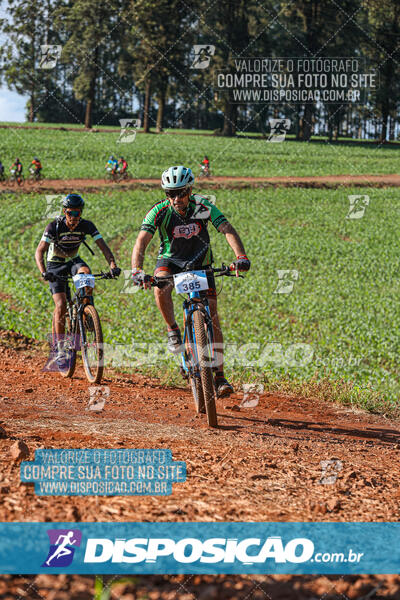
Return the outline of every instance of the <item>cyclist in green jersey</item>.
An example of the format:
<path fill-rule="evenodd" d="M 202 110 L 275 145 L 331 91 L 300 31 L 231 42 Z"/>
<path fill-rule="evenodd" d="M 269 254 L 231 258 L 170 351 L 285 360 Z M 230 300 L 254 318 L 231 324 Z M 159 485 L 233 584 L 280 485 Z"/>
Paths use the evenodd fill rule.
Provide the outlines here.
<path fill-rule="evenodd" d="M 150 285 L 146 280 L 143 265 L 146 249 L 154 234 L 158 229 L 161 242 L 154 275 L 161 277 L 180 272 L 190 263 L 190 268 L 195 269 L 204 268 L 212 264 L 213 259 L 207 226 L 209 221 L 223 235 L 237 257 L 233 264 L 237 271 L 248 271 L 251 264 L 246 255 L 244 247 L 238 234 L 219 209 L 206 198 L 197 194 L 192 194 L 194 179 L 191 169 L 183 166 L 173 166 L 162 173 L 161 187 L 165 190 L 166 198 L 158 202 L 149 210 L 144 219 L 132 253 L 132 276 L 135 283 L 149 289 Z M 172 284 L 162 288 L 154 287 L 155 300 L 168 329 L 168 350 L 177 355 L 182 349 L 181 332 L 175 320 L 172 296 Z M 206 291 L 213 323 L 214 339 L 217 348 L 223 349 L 223 338 L 217 310 L 217 301 L 214 276 L 210 274 L 208 278 L 210 288 Z M 217 397 L 229 396 L 233 389 L 224 376 L 223 365 L 223 350 L 217 353 L 216 380 Z"/>

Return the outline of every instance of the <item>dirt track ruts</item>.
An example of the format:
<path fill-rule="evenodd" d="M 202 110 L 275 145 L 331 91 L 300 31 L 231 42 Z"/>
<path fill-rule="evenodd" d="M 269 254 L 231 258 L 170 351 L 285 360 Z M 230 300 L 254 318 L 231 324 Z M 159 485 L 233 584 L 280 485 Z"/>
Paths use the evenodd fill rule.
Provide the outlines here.
<path fill-rule="evenodd" d="M 292 177 L 288 176 L 274 177 L 214 176 L 209 179 L 197 179 L 195 187 L 208 188 L 228 187 L 233 188 L 258 187 L 289 187 L 312 188 L 336 188 L 340 186 L 349 187 L 400 187 L 400 175 L 396 174 L 374 175 L 369 174 L 361 175 L 344 175 L 304 176 Z M 118 183 L 109 182 L 104 179 L 67 179 L 63 180 L 47 179 L 38 184 L 30 184 L 26 182 L 20 186 L 11 186 L 7 183 L 0 183 L 0 194 L 9 192 L 20 193 L 43 191 L 69 192 L 73 190 L 90 192 L 100 189 L 160 188 L 160 180 L 153 178 L 134 178 Z"/>
<path fill-rule="evenodd" d="M 1 478 L 0 485 L 0 521 L 16 521 L 27 515 L 33 521 L 95 521 L 99 520 L 136 521 L 194 521 L 198 520 L 225 521 L 395 521 L 400 519 L 400 494 L 398 484 L 400 468 L 400 438 L 399 423 L 360 411 L 309 398 L 263 394 L 257 407 L 232 410 L 233 405 L 240 405 L 242 394 L 236 393 L 232 398 L 218 401 L 219 429 L 214 430 L 207 428 L 204 416 L 196 416 L 189 391 L 185 387 L 170 389 L 140 375 L 119 375 L 107 370 L 102 384 L 110 387 L 110 396 L 102 413 L 86 410 L 89 398 L 88 385 L 80 365 L 73 380 L 65 380 L 57 373 L 42 373 L 45 357 L 41 351 L 27 345 L 14 348 L 2 345 L 0 349 L 0 395 L 1 423 L 7 437 L 0 439 Z M 164 497 L 37 497 L 31 484 L 20 484 L 18 465 L 10 461 L 10 446 L 18 438 L 27 443 L 33 461 L 35 448 L 171 448 L 175 460 L 184 460 L 187 464 L 187 482 L 174 485 L 173 495 Z M 334 458 L 340 460 L 343 466 L 334 484 L 321 484 L 321 461 Z"/>

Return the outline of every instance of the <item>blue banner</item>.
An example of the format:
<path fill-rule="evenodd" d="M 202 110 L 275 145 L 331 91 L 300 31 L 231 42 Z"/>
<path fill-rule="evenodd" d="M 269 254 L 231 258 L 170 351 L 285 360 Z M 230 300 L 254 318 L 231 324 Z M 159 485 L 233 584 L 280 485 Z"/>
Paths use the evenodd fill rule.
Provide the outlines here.
<path fill-rule="evenodd" d="M 400 523 L 215 523 L 211 522 L 189 523 L 29 523 L 0 523 L 0 574 L 68 573 L 73 574 L 239 574 L 394 574 L 400 572 Z"/>
<path fill-rule="evenodd" d="M 70 496 L 101 495 L 99 496 L 120 495 L 170 495 L 172 491 L 172 484 L 186 481 L 186 462 L 173 460 L 171 451 L 166 449 L 36 449 L 35 454 L 35 461 L 22 462 L 20 466 L 21 481 L 25 483 L 34 483 L 36 495 Z"/>

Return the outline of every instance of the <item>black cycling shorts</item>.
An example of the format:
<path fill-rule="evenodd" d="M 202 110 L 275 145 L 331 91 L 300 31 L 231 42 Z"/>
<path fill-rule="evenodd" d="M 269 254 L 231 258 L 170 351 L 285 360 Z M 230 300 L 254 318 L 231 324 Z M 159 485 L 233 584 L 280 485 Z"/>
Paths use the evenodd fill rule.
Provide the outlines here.
<path fill-rule="evenodd" d="M 179 273 L 183 271 L 183 269 L 165 258 L 158 258 L 156 264 L 154 274 L 155 276 L 160 274 L 162 272 L 166 272 L 170 274 L 175 274 Z M 202 296 L 204 294 L 209 297 L 216 297 L 216 289 L 215 278 L 213 273 L 207 273 L 207 277 L 209 289 L 204 292 L 200 292 Z M 212 265 L 202 266 L 196 267 L 192 270 L 203 270 Z"/>
<path fill-rule="evenodd" d="M 89 268 L 85 261 L 78 256 L 73 259 L 69 260 L 65 262 L 53 261 L 48 261 L 47 266 L 47 271 L 51 272 L 56 275 L 59 276 L 75 275 L 81 267 L 87 267 Z M 58 280 L 54 282 L 49 282 L 50 291 L 53 295 L 57 293 L 66 293 L 67 281 Z"/>

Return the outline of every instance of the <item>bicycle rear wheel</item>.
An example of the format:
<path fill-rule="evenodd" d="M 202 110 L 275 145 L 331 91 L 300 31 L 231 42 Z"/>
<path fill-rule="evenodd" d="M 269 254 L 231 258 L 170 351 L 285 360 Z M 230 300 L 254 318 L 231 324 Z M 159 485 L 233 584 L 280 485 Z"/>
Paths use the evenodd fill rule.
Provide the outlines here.
<path fill-rule="evenodd" d="M 76 357 L 77 353 L 76 349 L 74 328 L 69 314 L 67 313 L 65 321 L 65 335 L 64 344 L 65 350 L 68 356 L 68 369 L 59 372 L 64 377 L 72 377 L 74 373 L 76 365 Z M 53 314 L 52 324 L 52 328 L 53 348 L 57 341 L 55 333 L 55 329 L 54 312 Z"/>
<path fill-rule="evenodd" d="M 209 345 L 204 316 L 200 309 L 194 311 L 193 316 L 193 322 L 194 326 L 201 381 L 205 407 L 209 426 L 214 427 L 218 427 L 215 399 L 215 393 L 211 362 L 211 350 Z"/>
<path fill-rule="evenodd" d="M 81 346 L 83 363 L 87 379 L 91 383 L 100 383 L 103 373 L 104 368 L 103 359 L 103 335 L 99 315 L 93 305 L 85 305 L 82 317 L 83 331 L 81 331 Z"/>

